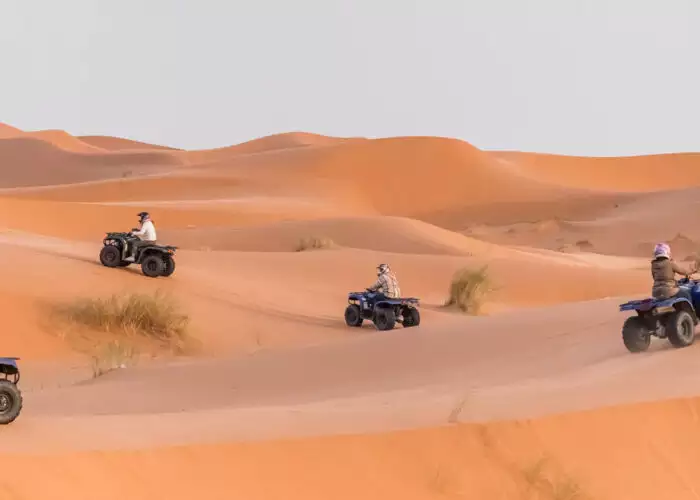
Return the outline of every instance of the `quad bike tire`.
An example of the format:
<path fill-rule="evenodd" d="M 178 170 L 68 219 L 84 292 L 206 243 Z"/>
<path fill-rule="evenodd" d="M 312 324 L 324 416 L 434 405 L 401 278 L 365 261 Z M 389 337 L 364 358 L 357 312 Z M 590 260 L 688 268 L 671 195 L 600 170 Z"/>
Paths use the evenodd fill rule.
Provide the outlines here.
<path fill-rule="evenodd" d="M 163 260 L 161 256 L 152 254 L 143 258 L 141 262 L 141 266 L 142 272 L 146 276 L 154 278 L 162 275 L 165 269 L 165 265 Z"/>
<path fill-rule="evenodd" d="M 420 324 L 420 313 L 417 308 L 411 307 L 405 307 L 402 312 L 403 318 L 403 325 L 405 328 L 419 326 Z"/>
<path fill-rule="evenodd" d="M 175 260 L 169 255 L 163 258 L 164 265 L 164 269 L 162 275 L 162 276 L 167 277 L 171 276 L 174 272 L 176 267 Z"/>
<path fill-rule="evenodd" d="M 359 306 L 355 304 L 351 304 L 347 306 L 344 316 L 346 324 L 351 327 L 362 327 L 363 319 L 361 314 L 361 310 Z"/>
<path fill-rule="evenodd" d="M 23 404 L 23 400 L 21 392 L 15 384 L 7 380 L 0 380 L 0 425 L 6 425 L 12 423 L 19 415 L 22 409 Z"/>
<path fill-rule="evenodd" d="M 622 334 L 624 345 L 630 352 L 635 353 L 643 352 L 649 349 L 651 341 L 651 335 L 642 318 L 638 316 L 630 316 L 624 323 L 622 330 Z"/>
<path fill-rule="evenodd" d="M 382 308 L 377 311 L 375 317 L 375 324 L 378 330 L 384 331 L 391 330 L 394 328 L 396 321 L 396 316 L 393 309 L 389 308 Z"/>
<path fill-rule="evenodd" d="M 694 342 L 695 336 L 695 323 L 693 318 L 689 312 L 680 310 L 673 313 L 667 318 L 665 328 L 667 337 L 672 346 L 679 348 L 690 346 Z"/>
<path fill-rule="evenodd" d="M 111 268 L 116 267 L 120 265 L 122 261 L 121 257 L 121 253 L 118 247 L 110 245 L 106 245 L 101 249 L 100 254 L 100 261 L 102 265 Z"/>

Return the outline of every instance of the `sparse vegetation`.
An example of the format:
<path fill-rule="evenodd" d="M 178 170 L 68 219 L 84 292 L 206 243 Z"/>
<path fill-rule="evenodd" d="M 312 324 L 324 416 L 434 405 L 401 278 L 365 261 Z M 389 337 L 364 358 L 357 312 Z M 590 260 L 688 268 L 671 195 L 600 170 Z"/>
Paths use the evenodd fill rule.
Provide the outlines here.
<path fill-rule="evenodd" d="M 323 237 L 307 237 L 302 239 L 297 243 L 296 250 L 297 252 L 310 250 L 323 249 L 327 249 L 335 247 L 334 241 L 329 238 Z"/>
<path fill-rule="evenodd" d="M 522 472 L 526 482 L 527 482 L 528 486 L 535 488 L 544 481 L 544 469 L 547 461 L 546 457 L 542 457 L 529 466 L 525 468 Z"/>
<path fill-rule="evenodd" d="M 118 333 L 129 335 L 139 334 L 151 339 L 160 341 L 178 350 L 182 349 L 187 336 L 189 320 L 188 314 L 179 313 L 179 308 L 172 298 L 158 291 L 153 294 L 131 293 L 120 295 L 115 295 L 105 298 L 82 298 L 59 308 L 59 312 L 70 321 L 79 324 L 102 331 Z"/>
<path fill-rule="evenodd" d="M 539 497 L 543 494 L 548 498 L 555 500 L 582 500 L 587 497 L 580 485 L 577 481 L 568 475 L 565 475 L 558 479 L 552 479 L 551 474 L 547 475 L 545 470 L 549 461 L 547 457 L 543 456 L 531 465 L 522 470 L 523 477 L 531 493 L 536 493 Z"/>
<path fill-rule="evenodd" d="M 583 498 L 583 492 L 579 484 L 573 478 L 567 477 L 552 484 L 552 496 L 554 500 L 579 500 Z"/>
<path fill-rule="evenodd" d="M 463 268 L 455 273 L 450 286 L 449 297 L 445 305 L 447 306 L 456 305 L 461 310 L 467 313 L 477 315 L 480 313 L 485 295 L 492 290 L 488 272 L 487 266 L 477 269 Z"/>
<path fill-rule="evenodd" d="M 133 364 L 136 354 L 135 349 L 131 346 L 118 341 L 114 341 L 102 346 L 97 353 L 93 355 L 92 362 L 92 366 L 93 378 L 96 378 L 112 370 L 120 368 L 124 368 L 129 365 Z"/>

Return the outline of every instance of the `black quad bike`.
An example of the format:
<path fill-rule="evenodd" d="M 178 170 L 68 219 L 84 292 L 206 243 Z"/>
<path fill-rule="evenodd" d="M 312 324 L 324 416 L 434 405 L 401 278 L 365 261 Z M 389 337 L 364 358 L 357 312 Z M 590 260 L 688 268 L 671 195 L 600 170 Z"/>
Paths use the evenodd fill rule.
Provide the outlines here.
<path fill-rule="evenodd" d="M 6 425 L 12 423 L 19 415 L 22 409 L 23 401 L 22 395 L 18 385 L 20 377 L 20 373 L 17 361 L 20 358 L 0 358 L 0 425 Z"/>
<path fill-rule="evenodd" d="M 168 276 L 172 275 L 175 269 L 174 254 L 178 247 L 167 245 L 148 245 L 139 247 L 133 257 L 131 253 L 131 245 L 134 241 L 138 241 L 138 237 L 134 236 L 130 233 L 120 232 L 108 232 L 103 239 L 103 247 L 100 253 L 100 262 L 107 267 L 125 267 L 131 264 L 140 264 L 143 274 L 149 277 Z"/>

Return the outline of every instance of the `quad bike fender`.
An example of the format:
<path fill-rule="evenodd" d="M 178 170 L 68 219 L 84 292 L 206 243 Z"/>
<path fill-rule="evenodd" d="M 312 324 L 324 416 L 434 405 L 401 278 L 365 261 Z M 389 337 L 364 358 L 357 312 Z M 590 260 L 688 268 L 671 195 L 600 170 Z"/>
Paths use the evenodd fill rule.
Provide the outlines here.
<path fill-rule="evenodd" d="M 0 358 L 0 373 L 11 375 L 18 374 L 19 368 L 16 361 L 20 358 Z"/>
<path fill-rule="evenodd" d="M 676 298 L 668 299 L 658 303 L 656 306 L 656 310 L 657 314 L 666 314 L 671 313 L 677 310 L 685 310 L 695 317 L 695 312 L 694 308 L 692 304 L 687 298 Z"/>
<path fill-rule="evenodd" d="M 20 371 L 17 362 L 20 358 L 9 357 L 7 358 L 0 358 L 0 380 L 4 379 L 16 384 L 20 381 Z"/>

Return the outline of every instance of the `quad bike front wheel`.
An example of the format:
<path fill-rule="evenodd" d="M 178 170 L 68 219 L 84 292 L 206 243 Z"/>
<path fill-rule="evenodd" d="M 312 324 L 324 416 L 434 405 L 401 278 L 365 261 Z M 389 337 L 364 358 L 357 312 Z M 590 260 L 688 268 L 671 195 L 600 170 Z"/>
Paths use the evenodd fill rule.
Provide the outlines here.
<path fill-rule="evenodd" d="M 363 324 L 363 319 L 361 315 L 361 311 L 359 306 L 355 304 L 351 304 L 346 307 L 345 313 L 345 321 L 348 326 L 353 327 L 359 327 Z"/>
<path fill-rule="evenodd" d="M 624 345 L 630 352 L 635 353 L 644 352 L 649 348 L 651 340 L 651 335 L 646 326 L 642 318 L 638 316 L 630 316 L 625 322 L 622 329 L 622 334 Z"/>
<path fill-rule="evenodd" d="M 116 267 L 120 265 L 121 261 L 121 254 L 120 250 L 115 246 L 107 245 L 102 248 L 100 252 L 100 261 L 104 266 L 109 267 Z"/>
<path fill-rule="evenodd" d="M 21 393 L 18 387 L 13 383 L 7 380 L 0 380 L 0 425 L 7 425 L 14 421 L 18 416 L 22 409 L 23 401 Z"/>
<path fill-rule="evenodd" d="M 161 256 L 152 254 L 147 256 L 143 259 L 141 263 L 141 267 L 143 274 L 149 277 L 157 277 L 163 274 L 165 268 L 165 264 Z"/>
<path fill-rule="evenodd" d="M 686 347 L 694 343 L 695 335 L 695 324 L 692 316 L 686 311 L 676 311 L 670 315 L 667 319 L 665 327 L 667 337 L 670 343 L 675 347 L 679 348 Z"/>

